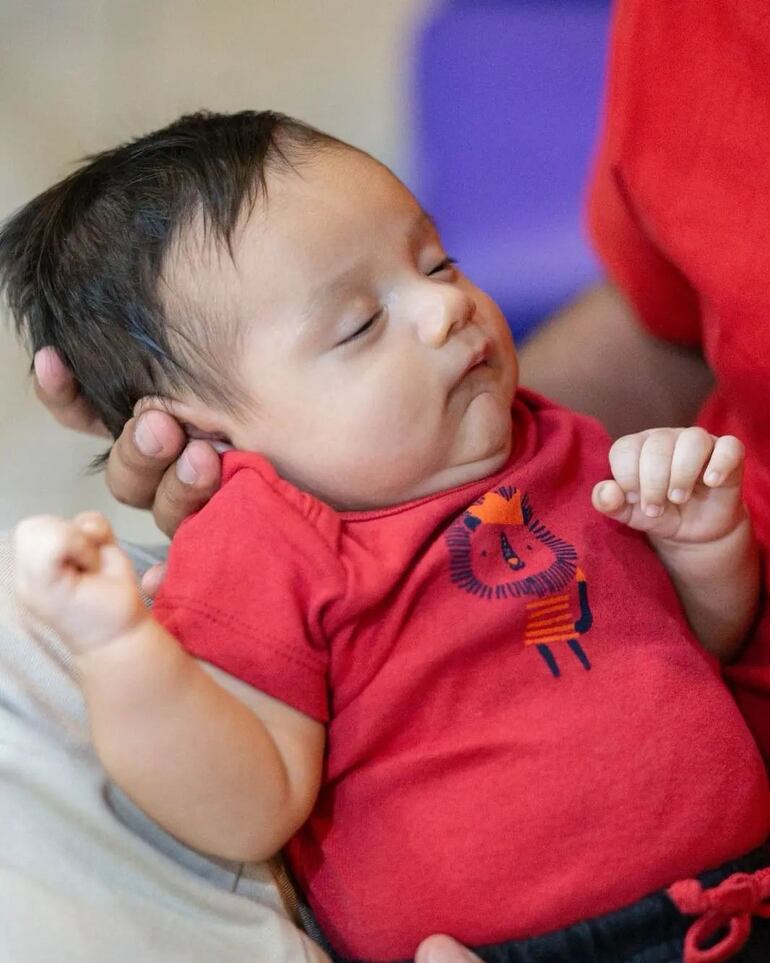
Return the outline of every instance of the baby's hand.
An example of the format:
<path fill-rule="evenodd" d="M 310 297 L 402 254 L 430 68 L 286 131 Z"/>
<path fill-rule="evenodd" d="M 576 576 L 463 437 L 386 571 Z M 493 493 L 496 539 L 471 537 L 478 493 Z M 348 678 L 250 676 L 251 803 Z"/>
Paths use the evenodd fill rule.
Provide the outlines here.
<path fill-rule="evenodd" d="M 99 647 L 132 630 L 147 616 L 130 560 L 116 543 L 108 521 L 98 513 L 86 512 L 70 520 L 49 516 L 37 516 L 19 523 L 14 536 L 16 593 L 22 608 L 60 634 L 77 655 Z"/>
<path fill-rule="evenodd" d="M 733 436 L 715 437 L 699 427 L 683 429 L 659 428 L 625 436 L 615 442 L 610 451 L 610 466 L 613 478 L 595 485 L 592 497 L 594 507 L 605 515 L 656 538 L 695 543 L 712 542 L 728 534 L 745 518 L 740 489 L 744 460 L 743 444 Z"/>

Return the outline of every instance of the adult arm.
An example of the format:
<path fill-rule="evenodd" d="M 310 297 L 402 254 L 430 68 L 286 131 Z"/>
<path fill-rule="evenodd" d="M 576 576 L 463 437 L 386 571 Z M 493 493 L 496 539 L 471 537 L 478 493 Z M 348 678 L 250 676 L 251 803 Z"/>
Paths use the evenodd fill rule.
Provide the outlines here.
<path fill-rule="evenodd" d="M 521 382 L 565 405 L 599 418 L 614 438 L 656 426 L 684 426 L 692 423 L 713 382 L 708 367 L 700 352 L 656 337 L 643 326 L 633 307 L 619 289 L 608 280 L 586 291 L 576 300 L 548 320 L 520 349 Z"/>

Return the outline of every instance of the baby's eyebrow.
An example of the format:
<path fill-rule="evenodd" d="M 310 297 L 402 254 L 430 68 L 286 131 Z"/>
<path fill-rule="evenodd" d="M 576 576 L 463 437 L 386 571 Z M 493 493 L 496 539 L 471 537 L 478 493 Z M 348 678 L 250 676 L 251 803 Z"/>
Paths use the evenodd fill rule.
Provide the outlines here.
<path fill-rule="evenodd" d="M 361 273 L 361 266 L 356 264 L 341 271 L 328 281 L 315 287 L 309 294 L 302 312 L 300 316 L 307 317 L 310 313 L 312 308 L 320 303 L 327 302 L 340 293 L 350 289 L 359 280 Z M 421 207 L 418 213 L 405 232 L 406 237 L 413 242 L 425 233 L 427 227 L 438 234 L 435 219 Z"/>
<path fill-rule="evenodd" d="M 420 234 L 424 230 L 426 226 L 438 233 L 438 228 L 434 217 L 424 209 L 420 207 L 420 211 L 408 233 L 410 237 Z"/>
<path fill-rule="evenodd" d="M 324 294 L 332 295 L 351 286 L 357 279 L 360 273 L 360 267 L 355 265 L 340 272 L 330 281 L 324 284 L 322 288 L 314 292 L 316 298 Z M 407 229 L 404 236 L 410 241 L 414 241 L 425 233 L 426 228 L 438 233 L 435 219 L 421 207 L 418 213 Z"/>
<path fill-rule="evenodd" d="M 303 313 L 308 315 L 314 306 L 326 303 L 342 292 L 351 288 L 360 276 L 361 270 L 360 265 L 354 265 L 339 272 L 332 279 L 315 286 L 308 294 Z"/>

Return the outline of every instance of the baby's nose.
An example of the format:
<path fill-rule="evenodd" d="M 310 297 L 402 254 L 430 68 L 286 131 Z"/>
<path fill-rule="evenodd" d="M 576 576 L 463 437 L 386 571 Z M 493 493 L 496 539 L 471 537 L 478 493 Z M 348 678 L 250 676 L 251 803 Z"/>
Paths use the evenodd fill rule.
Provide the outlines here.
<path fill-rule="evenodd" d="M 476 303 L 470 295 L 456 287 L 446 286 L 437 290 L 431 298 L 427 299 L 420 313 L 419 332 L 420 340 L 429 347 L 440 348 L 452 334 L 473 320 L 476 310 Z"/>

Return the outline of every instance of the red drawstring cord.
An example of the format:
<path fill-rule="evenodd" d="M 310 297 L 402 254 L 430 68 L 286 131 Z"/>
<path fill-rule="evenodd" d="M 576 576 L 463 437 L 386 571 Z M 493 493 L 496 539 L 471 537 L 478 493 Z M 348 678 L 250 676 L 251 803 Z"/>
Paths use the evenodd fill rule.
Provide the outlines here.
<path fill-rule="evenodd" d="M 682 914 L 697 917 L 685 936 L 683 963 L 721 963 L 736 954 L 745 944 L 750 934 L 752 916 L 770 917 L 770 868 L 764 868 L 752 874 L 736 873 L 714 888 L 705 889 L 697 879 L 679 880 L 668 889 L 668 894 Z M 704 948 L 721 929 L 726 931 L 714 946 Z"/>

